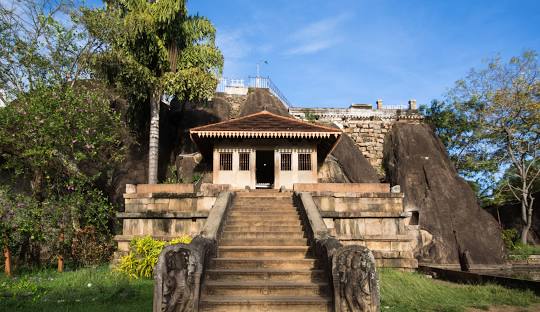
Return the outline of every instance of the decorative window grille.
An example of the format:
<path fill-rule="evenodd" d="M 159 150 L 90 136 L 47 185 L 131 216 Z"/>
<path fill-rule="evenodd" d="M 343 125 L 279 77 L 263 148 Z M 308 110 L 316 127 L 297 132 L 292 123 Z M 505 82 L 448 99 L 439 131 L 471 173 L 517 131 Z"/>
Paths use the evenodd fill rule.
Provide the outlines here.
<path fill-rule="evenodd" d="M 220 170 L 225 171 L 232 171 L 232 153 L 228 152 L 224 153 L 220 153 L 220 160 L 219 158 L 220 164 Z"/>
<path fill-rule="evenodd" d="M 311 171 L 311 154 L 307 153 L 299 153 L 298 156 L 298 169 L 301 171 Z"/>
<path fill-rule="evenodd" d="M 240 154 L 239 152 L 239 167 L 240 171 L 249 171 L 250 169 L 250 153 L 241 152 Z"/>
<path fill-rule="evenodd" d="M 292 162 L 292 157 L 291 153 L 281 153 L 281 171 L 290 171 L 292 170 L 291 166 Z"/>

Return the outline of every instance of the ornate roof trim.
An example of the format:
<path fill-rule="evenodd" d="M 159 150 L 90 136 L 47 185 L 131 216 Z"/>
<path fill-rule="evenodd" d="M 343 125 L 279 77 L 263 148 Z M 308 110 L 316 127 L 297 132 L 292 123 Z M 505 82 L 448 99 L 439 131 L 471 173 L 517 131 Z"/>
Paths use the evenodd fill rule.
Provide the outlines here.
<path fill-rule="evenodd" d="M 313 139 L 321 138 L 325 138 L 336 137 L 340 135 L 342 131 L 324 132 L 313 132 L 291 131 L 191 131 L 192 134 L 196 134 L 202 138 L 315 138 Z"/>
<path fill-rule="evenodd" d="M 189 131 L 191 135 L 196 135 L 202 138 L 309 138 L 316 139 L 320 138 L 339 137 L 341 131 L 335 128 L 309 123 L 293 118 L 281 116 L 266 111 L 262 111 L 257 113 L 235 119 L 225 121 L 193 128 Z"/>

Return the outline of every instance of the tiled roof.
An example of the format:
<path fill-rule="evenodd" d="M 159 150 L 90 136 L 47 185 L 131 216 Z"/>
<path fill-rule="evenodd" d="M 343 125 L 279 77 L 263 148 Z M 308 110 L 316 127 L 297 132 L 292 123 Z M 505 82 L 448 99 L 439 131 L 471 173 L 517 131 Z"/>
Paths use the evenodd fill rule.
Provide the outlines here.
<path fill-rule="evenodd" d="M 313 138 L 337 136 L 342 132 L 338 129 L 314 124 L 287 117 L 280 116 L 267 111 L 263 111 L 253 114 L 235 119 L 217 123 L 194 128 L 190 130 L 190 134 L 195 134 L 202 137 L 264 137 L 302 137 Z"/>

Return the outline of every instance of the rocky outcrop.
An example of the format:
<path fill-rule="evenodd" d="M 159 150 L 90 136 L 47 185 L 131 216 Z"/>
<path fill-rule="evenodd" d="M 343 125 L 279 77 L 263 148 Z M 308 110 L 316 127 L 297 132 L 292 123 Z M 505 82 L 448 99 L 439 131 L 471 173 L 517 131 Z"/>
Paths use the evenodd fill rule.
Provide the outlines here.
<path fill-rule="evenodd" d="M 384 153 L 384 164 L 388 181 L 392 184 L 401 186 L 401 190 L 405 195 L 405 210 L 419 212 L 419 226 L 425 237 L 433 237 L 429 242 L 424 242 L 423 250 L 417 251 L 422 261 L 443 264 L 456 264 L 467 257 L 470 264 L 502 264 L 505 253 L 499 226 L 494 218 L 487 212 L 479 207 L 475 194 L 469 185 L 458 175 L 443 145 L 427 124 L 404 124 L 396 123 L 385 140 Z"/>
<path fill-rule="evenodd" d="M 290 116 L 287 109 L 278 98 L 272 95 L 268 89 L 250 89 L 248 95 L 246 102 L 240 110 L 240 116 L 244 116 L 265 110 L 278 115 L 285 116 Z"/>
<path fill-rule="evenodd" d="M 345 174 L 348 181 L 342 181 L 336 180 L 327 182 L 344 183 L 342 182 L 363 183 L 378 183 L 379 181 L 377 174 L 374 168 L 362 153 L 357 147 L 354 142 L 347 134 L 343 133 L 339 141 L 330 154 L 330 156 L 333 156 L 336 160 Z M 327 160 L 325 163 L 329 160 L 327 156 Z"/>
<path fill-rule="evenodd" d="M 318 183 L 351 183 L 347 175 L 343 170 L 340 164 L 336 158 L 332 155 L 328 155 L 322 165 L 318 170 Z"/>

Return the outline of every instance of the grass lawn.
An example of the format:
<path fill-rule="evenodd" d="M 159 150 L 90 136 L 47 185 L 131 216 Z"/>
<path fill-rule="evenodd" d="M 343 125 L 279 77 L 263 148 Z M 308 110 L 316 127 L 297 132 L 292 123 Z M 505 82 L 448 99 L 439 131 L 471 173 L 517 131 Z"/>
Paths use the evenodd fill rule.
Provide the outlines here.
<path fill-rule="evenodd" d="M 114 272 L 107 267 L 81 269 L 61 274 L 48 270 L 24 274 L 13 279 L 0 276 L 0 311 L 151 311 L 153 280 L 133 280 Z M 493 285 L 475 286 L 454 284 L 427 278 L 420 274 L 399 272 L 392 270 L 382 270 L 380 274 L 382 299 L 381 311 L 463 311 L 468 308 L 486 309 L 491 306 L 502 305 L 523 307 L 540 303 L 540 298 L 529 291 L 510 290 L 500 286 Z"/>
<path fill-rule="evenodd" d="M 137 280 L 132 280 L 119 273 L 113 272 L 106 266 L 95 268 L 86 268 L 71 272 L 60 273 L 50 270 L 23 274 L 12 279 L 8 279 L 2 274 L 0 278 L 0 311 L 96 311 L 152 311 L 152 299 L 153 281 L 145 279 Z"/>

